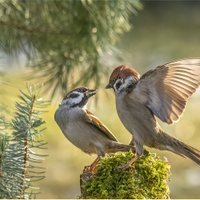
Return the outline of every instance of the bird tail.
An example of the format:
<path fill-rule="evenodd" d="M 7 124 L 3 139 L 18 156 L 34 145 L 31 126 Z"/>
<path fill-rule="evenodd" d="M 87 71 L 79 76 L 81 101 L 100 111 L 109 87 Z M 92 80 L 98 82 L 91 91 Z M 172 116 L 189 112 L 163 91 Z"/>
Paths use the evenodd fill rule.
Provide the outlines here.
<path fill-rule="evenodd" d="M 182 142 L 180 142 L 181 150 L 180 152 L 185 156 L 189 158 L 195 162 L 199 165 L 200 165 L 200 151 L 193 147 L 186 144 Z"/>
<path fill-rule="evenodd" d="M 195 162 L 199 165 L 200 165 L 200 151 L 197 149 L 178 140 L 174 138 L 171 141 L 171 145 L 169 144 L 167 149 L 183 157 L 187 157 Z"/>

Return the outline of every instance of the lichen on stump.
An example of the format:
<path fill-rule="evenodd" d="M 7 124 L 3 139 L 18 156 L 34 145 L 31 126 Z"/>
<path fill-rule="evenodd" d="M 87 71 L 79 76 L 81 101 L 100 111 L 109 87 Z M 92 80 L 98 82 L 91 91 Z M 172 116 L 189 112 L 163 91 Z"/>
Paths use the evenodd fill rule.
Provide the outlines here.
<path fill-rule="evenodd" d="M 81 186 L 81 194 L 80 198 L 87 199 L 151 199 L 170 199 L 170 192 L 169 187 L 166 183 L 169 181 L 170 171 L 170 165 L 166 160 L 162 160 L 154 154 L 150 154 L 142 156 L 134 163 L 132 168 L 129 168 L 125 170 L 119 168 L 119 166 L 125 164 L 133 158 L 134 154 L 130 151 L 131 152 L 116 154 L 109 154 L 99 162 L 96 172 L 91 176 L 91 174 L 88 174 L 89 180 L 84 180 L 84 177 L 87 177 L 87 174 L 82 175 Z"/>

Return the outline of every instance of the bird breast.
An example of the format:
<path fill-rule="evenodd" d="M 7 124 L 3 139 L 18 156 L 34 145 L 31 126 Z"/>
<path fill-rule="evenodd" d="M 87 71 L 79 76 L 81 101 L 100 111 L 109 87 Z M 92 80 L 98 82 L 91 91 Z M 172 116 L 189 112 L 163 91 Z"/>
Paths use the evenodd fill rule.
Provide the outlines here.
<path fill-rule="evenodd" d="M 134 137 L 134 138 L 137 142 L 151 146 L 153 145 L 152 142 L 152 136 L 154 137 L 156 131 L 157 133 L 157 123 L 154 117 L 148 108 L 142 103 L 137 100 L 132 98 L 130 99 L 128 95 L 123 95 L 125 96 L 116 97 L 116 102 L 117 112 L 119 116 L 120 119 L 125 127 Z"/>
<path fill-rule="evenodd" d="M 97 147 L 103 149 L 104 142 L 105 139 L 101 133 L 100 132 L 99 134 L 97 129 L 86 122 L 84 120 L 84 116 L 85 114 L 83 110 L 79 108 L 74 108 L 71 110 L 67 110 L 58 108 L 55 114 L 55 120 L 59 126 L 66 138 L 73 144 L 85 152 L 91 154 L 98 154 L 97 149 Z"/>

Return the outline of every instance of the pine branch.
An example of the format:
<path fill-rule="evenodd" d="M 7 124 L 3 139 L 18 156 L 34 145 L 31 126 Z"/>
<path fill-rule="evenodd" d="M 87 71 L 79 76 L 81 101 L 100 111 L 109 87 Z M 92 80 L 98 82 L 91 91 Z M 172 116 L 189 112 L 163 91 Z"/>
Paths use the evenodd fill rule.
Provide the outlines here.
<path fill-rule="evenodd" d="M 23 176 L 23 179 L 21 183 L 20 193 L 20 197 L 24 196 L 23 195 L 23 193 L 25 181 L 27 167 L 28 157 L 28 141 L 26 137 L 24 139 L 24 159 L 23 157 L 24 163 L 24 168 L 22 172 Z M 29 125 L 31 121 L 31 117 L 33 110 L 33 106 L 35 102 L 36 98 L 36 97 L 34 94 L 30 110 L 29 111 L 29 117 L 28 121 Z"/>
<path fill-rule="evenodd" d="M 45 112 L 40 110 L 43 109 L 48 105 L 48 102 L 41 101 L 39 97 L 37 92 L 30 89 L 28 94 L 21 91 L 20 102 L 16 102 L 16 110 L 15 117 L 12 121 L 12 133 L 8 144 L 4 150 L 4 155 L 0 166 L 1 166 L 0 189 L 1 198 L 20 198 L 18 199 L 26 198 L 31 198 L 32 195 L 36 195 L 38 193 L 34 191 L 40 189 L 34 186 L 34 182 L 42 180 L 45 176 L 43 175 L 46 169 L 42 167 L 43 157 L 47 156 L 39 153 L 35 153 L 33 149 L 37 150 L 44 149 L 46 144 L 44 141 L 40 140 L 41 133 L 38 129 L 44 122 L 40 116 Z"/>
<path fill-rule="evenodd" d="M 1 133 L 0 134 L 0 178 L 4 177 L 3 176 L 2 168 L 3 160 L 4 155 L 6 146 L 7 145 L 7 141 L 8 141 L 6 136 Z"/>
<path fill-rule="evenodd" d="M 6 190 L 8 190 L 8 187 L 3 184 L 4 175 L 3 171 L 3 167 L 5 155 L 5 151 L 6 151 L 8 145 L 9 137 L 6 132 L 6 128 L 8 128 L 8 124 L 5 122 L 5 118 L 3 114 L 2 115 L 2 111 L 4 108 L 1 104 L 0 106 L 1 110 L 0 114 L 0 198 L 4 197 L 1 194 L 2 193 Z M 8 197 L 10 197 L 9 195 Z"/>
<path fill-rule="evenodd" d="M 28 160 L 28 151 L 29 147 L 28 144 L 28 140 L 26 136 L 24 139 L 24 159 L 23 157 L 24 164 L 24 168 L 22 172 L 23 178 L 23 179 L 21 183 L 20 192 L 20 198 L 23 197 L 25 182 L 27 168 Z M 36 100 L 36 95 L 34 95 L 32 100 L 31 102 L 31 106 L 29 112 L 28 122 L 30 125 L 31 121 L 31 117 L 33 112 L 33 108 Z"/>
<path fill-rule="evenodd" d="M 24 189 L 26 174 L 27 169 L 28 155 L 28 142 L 27 138 L 23 139 L 25 140 L 24 143 L 24 159 L 23 157 L 24 162 L 24 166 L 22 172 L 23 179 L 21 183 L 20 192 L 20 200 L 22 196 L 23 198 Z"/>
<path fill-rule="evenodd" d="M 47 27 L 40 27 L 36 28 L 33 26 L 34 27 L 22 25 L 20 24 L 16 24 L 8 22 L 1 20 L 0 21 L 0 25 L 4 25 L 4 26 L 13 28 L 13 29 L 22 31 L 27 32 L 33 34 L 49 34 L 47 35 L 53 34 L 62 35 L 71 34 L 73 33 L 62 29 L 59 30 L 59 29 L 52 30 L 54 29 L 50 29 Z"/>
<path fill-rule="evenodd" d="M 103 78 L 108 75 L 108 67 L 106 63 L 102 63 L 101 58 L 104 52 L 112 52 L 113 46 L 120 38 L 121 35 L 131 29 L 130 18 L 138 12 L 142 7 L 141 1 L 108 1 L 82 0 L 80 1 L 2 1 L 0 5 L 0 25 L 1 29 L 0 42 L 0 47 L 3 52 L 13 55 L 18 55 L 22 51 L 27 57 L 27 65 L 34 69 L 38 79 L 44 81 L 45 88 L 53 97 L 57 93 L 61 93 L 65 95 L 67 91 L 78 85 L 84 85 L 88 86 L 92 84 L 97 88 L 101 86 Z"/>

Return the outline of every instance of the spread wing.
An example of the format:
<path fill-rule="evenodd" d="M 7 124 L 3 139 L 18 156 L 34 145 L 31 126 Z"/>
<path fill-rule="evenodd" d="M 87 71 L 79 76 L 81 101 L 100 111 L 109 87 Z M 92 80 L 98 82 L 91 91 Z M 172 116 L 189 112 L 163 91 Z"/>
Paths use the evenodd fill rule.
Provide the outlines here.
<path fill-rule="evenodd" d="M 87 115 L 85 115 L 85 118 L 86 122 L 87 122 L 94 126 L 103 133 L 110 139 L 114 141 L 118 141 L 109 129 L 94 115 L 89 111 L 87 110 L 85 110 Z"/>
<path fill-rule="evenodd" d="M 174 62 L 171 62 L 164 65 L 159 66 L 153 70 L 151 70 L 144 74 L 137 83 L 133 91 L 133 95 L 136 94 L 141 100 L 145 102 L 148 108 L 159 118 L 164 122 L 171 124 L 176 121 L 178 121 L 185 108 L 188 99 L 196 90 L 200 84 L 200 58 L 194 59 L 185 59 Z"/>

